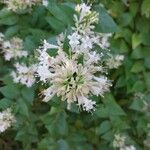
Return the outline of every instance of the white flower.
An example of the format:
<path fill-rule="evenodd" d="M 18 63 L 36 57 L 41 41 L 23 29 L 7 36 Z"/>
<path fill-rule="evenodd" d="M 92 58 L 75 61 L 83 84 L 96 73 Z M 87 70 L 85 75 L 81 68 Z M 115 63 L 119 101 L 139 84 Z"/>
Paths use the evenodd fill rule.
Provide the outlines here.
<path fill-rule="evenodd" d="M 87 15 L 91 12 L 91 10 L 90 12 L 91 7 L 86 5 L 84 2 L 83 4 L 79 5 L 76 6 L 75 10 L 80 13 L 80 21 Z"/>
<path fill-rule="evenodd" d="M 117 134 L 116 133 L 115 138 L 113 142 L 113 147 L 115 148 L 119 148 L 119 150 L 136 150 L 136 148 L 132 145 L 126 145 L 125 141 L 126 137 L 124 136 L 119 135 L 121 134 Z"/>
<path fill-rule="evenodd" d="M 108 49 L 110 45 L 109 41 L 108 40 L 110 36 L 111 38 L 111 34 L 109 33 L 99 33 L 101 34 L 97 34 L 97 38 L 99 42 L 98 43 L 94 43 L 98 45 L 103 49 Z"/>
<path fill-rule="evenodd" d="M 48 44 L 45 39 L 43 46 L 38 49 L 39 54 L 38 61 L 37 69 L 37 73 L 40 78 L 40 80 L 50 86 L 42 92 L 44 97 L 43 101 L 48 102 L 55 95 L 61 98 L 62 101 L 67 101 L 68 107 L 69 109 L 72 103 L 76 103 L 79 107 L 88 112 L 95 109 L 96 102 L 90 99 L 90 95 L 103 96 L 105 92 L 109 91 L 109 87 L 111 86 L 111 83 L 104 74 L 105 72 L 102 65 L 103 63 L 102 59 L 103 53 L 98 55 L 94 49 L 95 48 L 94 44 L 102 44 L 102 47 L 108 47 L 108 40 L 109 34 L 99 34 L 92 31 L 95 27 L 94 25 L 98 20 L 98 13 L 91 11 L 91 7 L 84 4 L 79 5 L 75 8 L 77 9 L 79 15 L 74 15 L 75 23 L 75 27 L 72 28 L 73 30 L 72 34 L 68 35 L 67 38 L 68 38 L 70 47 L 68 49 L 64 49 L 64 41 L 65 37 L 64 34 L 59 35 L 57 39 L 57 45 L 59 46 Z M 48 55 L 47 50 L 49 49 L 57 49 L 57 55 L 52 57 Z"/>
<path fill-rule="evenodd" d="M 91 111 L 94 107 L 95 103 L 94 101 L 88 99 L 90 93 L 96 95 L 100 95 L 102 96 L 105 92 L 109 90 L 109 86 L 111 86 L 110 82 L 105 77 L 101 76 L 97 77 L 93 75 L 98 70 L 93 68 L 96 68 L 91 64 L 88 66 L 83 66 L 80 64 L 78 64 L 76 60 L 70 59 L 61 51 L 58 54 L 55 58 L 51 58 L 51 60 L 49 64 L 49 71 L 47 75 L 50 77 L 45 81 L 50 81 L 51 86 L 47 89 L 43 91 L 44 99 L 42 100 L 46 102 L 49 101 L 56 94 L 59 98 L 60 96 L 63 101 L 67 100 L 68 104 L 69 105 L 74 102 L 78 102 L 76 103 L 83 108 L 83 110 L 87 111 Z M 64 59 L 59 59 L 62 58 Z"/>
<path fill-rule="evenodd" d="M 119 149 L 122 150 L 136 150 L 136 148 L 132 145 L 130 146 L 125 146 Z"/>
<path fill-rule="evenodd" d="M 94 29 L 95 26 L 93 24 L 98 22 L 98 13 L 97 13 L 94 11 L 89 10 L 92 8 L 84 3 L 80 5 L 77 5 L 76 10 L 77 11 L 79 15 L 77 16 L 78 15 L 74 15 L 75 25 L 76 26 L 72 29 L 80 33 L 82 33 L 87 34 L 91 32 L 91 29 Z"/>
<path fill-rule="evenodd" d="M 36 69 L 37 75 L 41 78 L 39 79 L 45 83 L 46 81 L 49 77 L 51 73 L 49 70 L 50 61 L 52 61 L 50 57 L 46 51 L 48 50 L 46 49 L 57 49 L 60 47 L 55 45 L 50 44 L 45 40 L 44 39 L 43 46 L 38 49 L 37 50 L 39 54 L 38 61 L 39 59 L 39 65 L 37 67 L 37 71 Z"/>
<path fill-rule="evenodd" d="M 44 100 L 44 102 L 48 102 L 55 94 L 55 93 L 51 87 L 49 87 L 49 88 L 43 91 L 42 93 L 44 96 L 43 102 Z"/>
<path fill-rule="evenodd" d="M 113 147 L 116 148 L 121 148 L 125 146 L 125 141 L 126 137 L 124 136 L 119 135 L 121 134 L 117 134 L 116 133 L 115 138 L 113 142 Z"/>
<path fill-rule="evenodd" d="M 21 64 L 17 63 L 15 66 L 16 68 L 16 72 L 13 71 L 11 74 L 11 76 L 12 76 L 15 83 L 20 83 L 27 86 L 28 87 L 30 87 L 34 84 L 35 80 L 34 74 L 35 74 L 37 67 L 37 66 L 38 65 L 34 64 L 29 67 L 28 68 L 25 64 Z"/>
<path fill-rule="evenodd" d="M 101 56 L 94 51 L 92 51 L 88 53 L 85 55 L 86 59 L 85 57 L 86 61 L 86 65 L 88 65 L 96 63 L 97 65 L 98 61 L 102 60 L 101 59 Z M 101 71 L 102 71 L 102 70 L 101 69 Z"/>
<path fill-rule="evenodd" d="M 88 112 L 91 112 L 89 111 L 96 109 L 94 107 L 96 104 L 96 102 L 88 99 L 88 98 L 81 96 L 82 97 L 78 97 L 80 106 L 82 103 L 83 109 L 84 110 Z M 80 103 L 81 103 L 81 104 L 80 105 Z"/>
<path fill-rule="evenodd" d="M 21 39 L 17 38 L 13 37 L 15 38 L 13 38 L 9 41 L 4 41 L 2 44 L 2 48 L 4 55 L 5 60 L 10 61 L 10 59 L 15 58 L 15 59 L 17 58 L 26 57 L 28 55 L 27 51 L 25 51 L 23 50 L 23 46 L 22 42 L 23 42 Z"/>
<path fill-rule="evenodd" d="M 39 77 L 40 77 L 40 81 L 44 82 L 44 84 L 49 77 L 50 79 L 51 72 L 49 70 L 48 66 L 44 65 L 40 65 L 38 66 L 36 71 Z"/>
<path fill-rule="evenodd" d="M 48 0 L 43 0 L 42 4 L 47 7 L 48 5 Z"/>
<path fill-rule="evenodd" d="M 30 8 L 35 5 L 41 2 L 41 0 L 4 0 L 4 2 L 7 6 L 8 9 L 14 11 L 15 12 L 19 10 L 24 10 L 28 8 Z"/>
<path fill-rule="evenodd" d="M 109 69 L 117 68 L 121 65 L 123 60 L 124 60 L 124 56 L 122 55 L 115 55 L 113 56 L 112 56 L 108 59 L 106 61 L 106 65 L 107 65 Z"/>
<path fill-rule="evenodd" d="M 82 42 L 81 47 L 84 49 L 92 49 L 92 45 L 93 45 L 92 41 L 89 36 L 85 36 L 87 37 L 83 37 L 81 40 Z"/>
<path fill-rule="evenodd" d="M 4 132 L 7 128 L 11 127 L 12 124 L 16 122 L 14 115 L 11 113 L 11 109 L 9 108 L 1 112 L 0 113 L 0 133 Z"/>
<path fill-rule="evenodd" d="M 80 35 L 78 35 L 75 31 L 73 34 L 68 36 L 70 47 L 71 45 L 72 49 L 76 48 L 79 44 L 80 42 L 79 43 Z"/>

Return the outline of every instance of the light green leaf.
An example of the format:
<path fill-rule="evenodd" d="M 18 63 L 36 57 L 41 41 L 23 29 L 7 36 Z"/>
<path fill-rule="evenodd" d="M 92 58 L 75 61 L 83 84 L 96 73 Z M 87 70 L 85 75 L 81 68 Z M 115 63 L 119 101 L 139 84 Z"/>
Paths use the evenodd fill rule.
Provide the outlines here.
<path fill-rule="evenodd" d="M 141 11 L 142 15 L 146 15 L 146 17 L 149 17 L 150 15 L 150 1 L 148 0 L 144 0 L 141 7 Z"/>
<path fill-rule="evenodd" d="M 144 71 L 144 65 L 143 61 L 138 61 L 134 63 L 131 69 L 131 72 L 136 73 Z"/>
<path fill-rule="evenodd" d="M 140 35 L 136 34 L 133 34 L 132 37 L 132 48 L 134 49 L 141 44 L 142 40 L 141 42 L 141 38 Z"/>

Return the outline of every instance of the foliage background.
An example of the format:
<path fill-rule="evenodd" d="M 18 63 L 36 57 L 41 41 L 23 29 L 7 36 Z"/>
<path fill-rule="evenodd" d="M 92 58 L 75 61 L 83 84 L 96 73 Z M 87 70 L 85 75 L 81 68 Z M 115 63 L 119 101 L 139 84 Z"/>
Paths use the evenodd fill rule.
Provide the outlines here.
<path fill-rule="evenodd" d="M 111 150 L 115 132 L 116 133 L 124 133 L 128 138 L 129 142 L 135 145 L 138 150 L 146 150 L 150 149 L 143 144 L 144 140 L 148 138 L 147 134 L 150 129 L 146 126 L 149 122 L 150 112 L 150 42 L 150 0 L 90 0 L 94 5 L 103 4 L 109 12 L 107 13 L 103 8 L 99 9 L 101 22 L 97 29 L 98 31 L 105 32 L 115 32 L 111 41 L 111 49 L 113 53 L 125 54 L 125 60 L 123 64 L 119 69 L 110 71 L 109 75 L 113 82 L 113 86 L 110 93 L 106 94 L 104 98 L 94 97 L 98 104 L 96 111 L 92 113 L 79 112 L 76 108 L 70 111 L 66 110 L 66 106 L 56 98 L 47 104 L 40 102 L 38 94 L 42 89 L 39 84 L 29 89 L 21 85 L 15 85 L 9 75 L 13 62 L 5 62 L 1 53 L 0 56 L 0 109 L 3 110 L 10 106 L 12 107 L 17 118 L 17 123 L 13 129 L 10 129 L 0 135 L 0 149 L 6 150 L 13 149 L 18 150 L 22 149 L 29 150 L 33 149 L 40 150 L 85 150 L 83 149 L 92 150 L 100 149 L 103 150 Z M 42 40 L 46 38 L 53 42 L 56 35 L 72 24 L 73 4 L 80 3 L 80 0 L 63 1 L 63 0 L 55 2 L 50 0 L 51 5 L 49 5 L 47 9 L 42 6 L 37 6 L 29 13 L 24 12 L 16 13 L 9 12 L 4 9 L 4 5 L 0 4 L 0 31 L 4 33 L 6 38 L 9 39 L 14 36 L 18 36 L 24 40 L 24 48 L 29 51 L 30 54 L 34 54 L 34 50 L 38 47 Z M 143 98 L 135 97 L 134 94 L 139 92 L 145 95 Z M 144 106 L 143 100 L 147 101 L 147 106 Z M 111 17 L 116 21 L 114 22 Z"/>

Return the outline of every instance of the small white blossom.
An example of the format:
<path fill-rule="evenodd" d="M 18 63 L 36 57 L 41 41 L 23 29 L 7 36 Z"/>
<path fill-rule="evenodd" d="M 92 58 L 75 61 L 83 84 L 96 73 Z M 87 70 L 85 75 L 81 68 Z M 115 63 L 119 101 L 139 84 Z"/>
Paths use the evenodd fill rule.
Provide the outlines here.
<path fill-rule="evenodd" d="M 84 49 L 92 49 L 93 44 L 92 41 L 89 36 L 85 36 L 87 37 L 83 37 L 81 40 L 82 42 L 81 47 Z"/>
<path fill-rule="evenodd" d="M 121 134 L 117 134 L 116 133 L 115 138 L 113 142 L 113 147 L 116 148 L 120 148 L 124 147 L 125 143 L 125 141 L 126 137 L 124 136 L 119 135 Z"/>
<path fill-rule="evenodd" d="M 4 55 L 5 60 L 9 61 L 13 58 L 17 59 L 16 58 L 26 57 L 28 55 L 27 51 L 25 51 L 23 50 L 23 46 L 22 42 L 23 42 L 21 39 L 17 38 L 13 37 L 15 38 L 13 38 L 9 41 L 4 41 L 2 44 L 2 48 Z"/>
<path fill-rule="evenodd" d="M 106 60 L 106 65 L 109 66 L 107 67 L 111 69 L 115 68 L 115 69 L 119 67 L 122 63 L 123 59 L 124 61 L 124 56 L 122 55 L 114 55 L 116 56 L 111 56 L 110 58 Z"/>
<path fill-rule="evenodd" d="M 85 16 L 91 12 L 91 10 L 90 12 L 91 7 L 86 5 L 84 2 L 83 4 L 79 5 L 77 5 L 75 9 L 76 9 L 76 11 L 80 12 L 80 20 L 82 20 Z"/>
<path fill-rule="evenodd" d="M 15 12 L 19 10 L 24 10 L 30 8 L 35 5 L 41 2 L 41 0 L 4 0 L 4 2 L 9 10 L 11 10 Z"/>
<path fill-rule="evenodd" d="M 47 7 L 48 5 L 48 0 L 43 0 L 42 3 L 43 5 Z"/>
<path fill-rule="evenodd" d="M 78 35 L 75 31 L 73 34 L 68 36 L 69 42 L 70 46 L 71 44 L 72 49 L 76 48 L 79 44 L 80 42 L 79 43 L 80 35 Z"/>
<path fill-rule="evenodd" d="M 12 124 L 16 122 L 14 115 L 11 113 L 11 109 L 9 108 L 1 112 L 0 113 L 0 133 L 4 132 L 5 130 L 12 126 Z"/>
<path fill-rule="evenodd" d="M 119 149 L 122 150 L 136 150 L 136 148 L 132 145 L 128 146 L 125 146 Z"/>
<path fill-rule="evenodd" d="M 119 135 L 121 134 L 116 134 L 113 142 L 113 147 L 115 148 L 119 148 L 119 150 L 136 150 L 136 148 L 132 145 L 126 145 L 125 141 L 126 143 L 125 139 L 126 141 L 126 137 L 124 136 Z"/>
<path fill-rule="evenodd" d="M 21 64 L 17 63 L 15 65 L 16 69 L 16 73 L 14 70 L 11 74 L 11 76 L 12 76 L 15 83 L 20 83 L 27 86 L 27 87 L 31 87 L 34 83 L 35 81 L 35 77 L 34 75 L 36 71 L 37 67 L 37 66 L 38 65 L 34 64 L 29 67 L 28 68 L 25 64 Z"/>

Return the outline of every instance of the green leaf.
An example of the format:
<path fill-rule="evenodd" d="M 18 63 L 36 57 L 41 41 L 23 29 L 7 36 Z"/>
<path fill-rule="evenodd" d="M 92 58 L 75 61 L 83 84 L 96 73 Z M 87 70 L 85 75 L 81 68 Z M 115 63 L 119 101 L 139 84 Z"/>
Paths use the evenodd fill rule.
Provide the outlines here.
<path fill-rule="evenodd" d="M 140 34 L 140 35 L 142 43 L 143 44 L 147 46 L 150 46 L 150 34 L 148 33 L 144 33 Z"/>
<path fill-rule="evenodd" d="M 65 25 L 60 21 L 54 17 L 52 16 L 48 16 L 45 18 L 46 20 L 53 29 L 57 32 L 61 32 L 65 29 Z"/>
<path fill-rule="evenodd" d="M 57 141 L 58 146 L 58 150 L 69 150 L 69 146 L 67 142 L 65 141 L 67 140 L 59 139 L 61 140 Z"/>
<path fill-rule="evenodd" d="M 53 137 L 44 137 L 46 138 L 42 138 L 42 139 L 38 144 L 38 150 L 56 150 L 57 145 L 55 141 L 53 141 L 55 140 L 51 138 Z M 58 149 L 58 148 L 57 147 L 57 149 Z"/>
<path fill-rule="evenodd" d="M 118 30 L 118 28 L 116 24 L 112 18 L 107 12 L 106 9 L 100 6 L 96 6 L 95 9 L 98 13 L 99 11 L 99 23 L 97 24 L 96 25 L 95 31 L 98 32 L 102 32 L 107 33 L 114 32 Z"/>
<path fill-rule="evenodd" d="M 0 25 L 13 25 L 17 23 L 18 21 L 18 17 L 16 16 L 10 15 L 12 16 L 9 16 L 5 18 L 0 19 Z"/>
<path fill-rule="evenodd" d="M 135 82 L 131 90 L 133 92 L 143 92 L 145 87 L 145 86 L 143 81 L 139 81 Z"/>
<path fill-rule="evenodd" d="M 144 77 L 146 85 L 148 91 L 150 91 L 150 72 L 145 72 L 144 75 Z"/>
<path fill-rule="evenodd" d="M 17 25 L 13 26 L 12 26 L 7 29 L 5 33 L 5 37 L 7 38 L 11 38 L 12 37 L 18 33 L 20 27 Z"/>
<path fill-rule="evenodd" d="M 46 37 L 47 39 L 48 33 L 40 29 L 32 28 L 29 29 L 29 30 L 34 37 L 35 39 L 35 36 L 37 40 L 38 39 L 40 41 L 44 40 Z"/>
<path fill-rule="evenodd" d="M 131 55 L 132 58 L 135 59 L 140 59 L 144 57 L 143 53 L 142 48 L 143 47 L 139 46 L 138 47 L 134 49 Z"/>
<path fill-rule="evenodd" d="M 5 18 L 11 15 L 13 13 L 6 8 L 4 8 L 0 10 L 0 19 L 3 18 Z"/>
<path fill-rule="evenodd" d="M 104 99 L 103 102 L 105 104 L 107 111 L 109 115 L 109 117 L 113 117 L 113 115 L 116 116 L 125 116 L 126 115 L 122 108 L 118 105 L 114 98 L 111 94 L 106 94 Z"/>
<path fill-rule="evenodd" d="M 34 88 L 30 88 L 24 87 L 21 91 L 22 97 L 30 104 L 32 104 L 34 99 Z"/>
<path fill-rule="evenodd" d="M 110 132 L 106 132 L 101 138 L 107 141 L 112 142 L 113 141 L 114 135 L 112 132 L 113 131 L 108 131 Z"/>
<path fill-rule="evenodd" d="M 111 125 L 109 121 L 106 120 L 105 122 L 104 120 L 96 130 L 96 133 L 100 135 L 105 133 L 111 129 Z"/>
<path fill-rule="evenodd" d="M 0 92 L 7 98 L 11 99 L 18 98 L 19 94 L 19 91 L 16 86 L 12 85 L 6 85 L 8 86 L 4 86 L 0 88 Z"/>
<path fill-rule="evenodd" d="M 108 111 L 107 110 L 105 106 L 103 105 L 99 105 L 99 107 L 94 111 L 94 115 L 95 115 L 100 118 L 105 118 L 109 117 Z"/>
<path fill-rule="evenodd" d="M 32 51 L 37 48 L 36 47 L 36 46 L 34 42 L 32 37 L 31 36 L 27 36 L 24 41 L 23 45 L 25 50 Z"/>
<path fill-rule="evenodd" d="M 142 109 L 144 105 L 143 101 L 142 101 L 139 99 L 134 99 L 129 108 L 137 111 L 141 111 L 141 109 Z"/>
<path fill-rule="evenodd" d="M 124 26 L 122 27 L 129 25 L 131 23 L 133 15 L 132 17 L 131 13 L 124 13 L 118 18 L 119 24 L 119 25 Z"/>
<path fill-rule="evenodd" d="M 136 34 L 133 34 L 132 37 L 132 48 L 134 49 L 141 44 L 142 40 L 141 42 L 141 38 L 140 35 Z"/>
<path fill-rule="evenodd" d="M 66 120 L 66 114 L 63 112 L 62 112 L 58 114 L 56 120 L 57 118 L 56 123 L 56 125 L 58 132 L 60 135 L 64 135 L 68 134 L 68 128 Z"/>
<path fill-rule="evenodd" d="M 144 65 L 143 61 L 138 61 L 134 63 L 131 69 L 131 72 L 136 73 L 144 71 L 145 67 L 144 69 Z"/>
<path fill-rule="evenodd" d="M 66 120 L 66 116 L 65 112 L 58 110 L 57 109 L 57 113 L 52 113 L 51 111 L 49 112 L 41 118 L 45 125 L 45 126 L 51 135 L 52 134 L 54 136 L 63 136 L 68 134 L 68 126 Z M 56 109 L 55 110 L 56 112 Z"/>
<path fill-rule="evenodd" d="M 0 100 L 0 109 L 5 109 L 11 106 L 12 102 L 12 100 L 5 98 L 4 98 Z"/>
<path fill-rule="evenodd" d="M 28 104 L 26 104 L 24 99 L 21 98 L 17 100 L 17 104 L 18 110 L 19 113 L 24 116 L 29 117 L 29 109 L 27 105 Z"/>
<path fill-rule="evenodd" d="M 148 57 L 144 59 L 144 64 L 146 68 L 150 69 L 150 57 Z"/>
<path fill-rule="evenodd" d="M 141 7 L 141 11 L 142 15 L 146 15 L 146 17 L 149 17 L 150 15 L 150 1 L 148 0 L 144 0 Z"/>
<path fill-rule="evenodd" d="M 60 5 L 52 2 L 50 3 L 49 3 L 48 7 L 47 7 L 51 14 L 60 21 L 67 25 L 71 23 L 73 20 L 73 15 L 74 11 L 72 11 L 72 8 L 70 8 L 67 6 Z M 72 17 L 67 14 L 70 14 L 71 16 L 70 12 L 71 14 L 72 12 Z"/>

